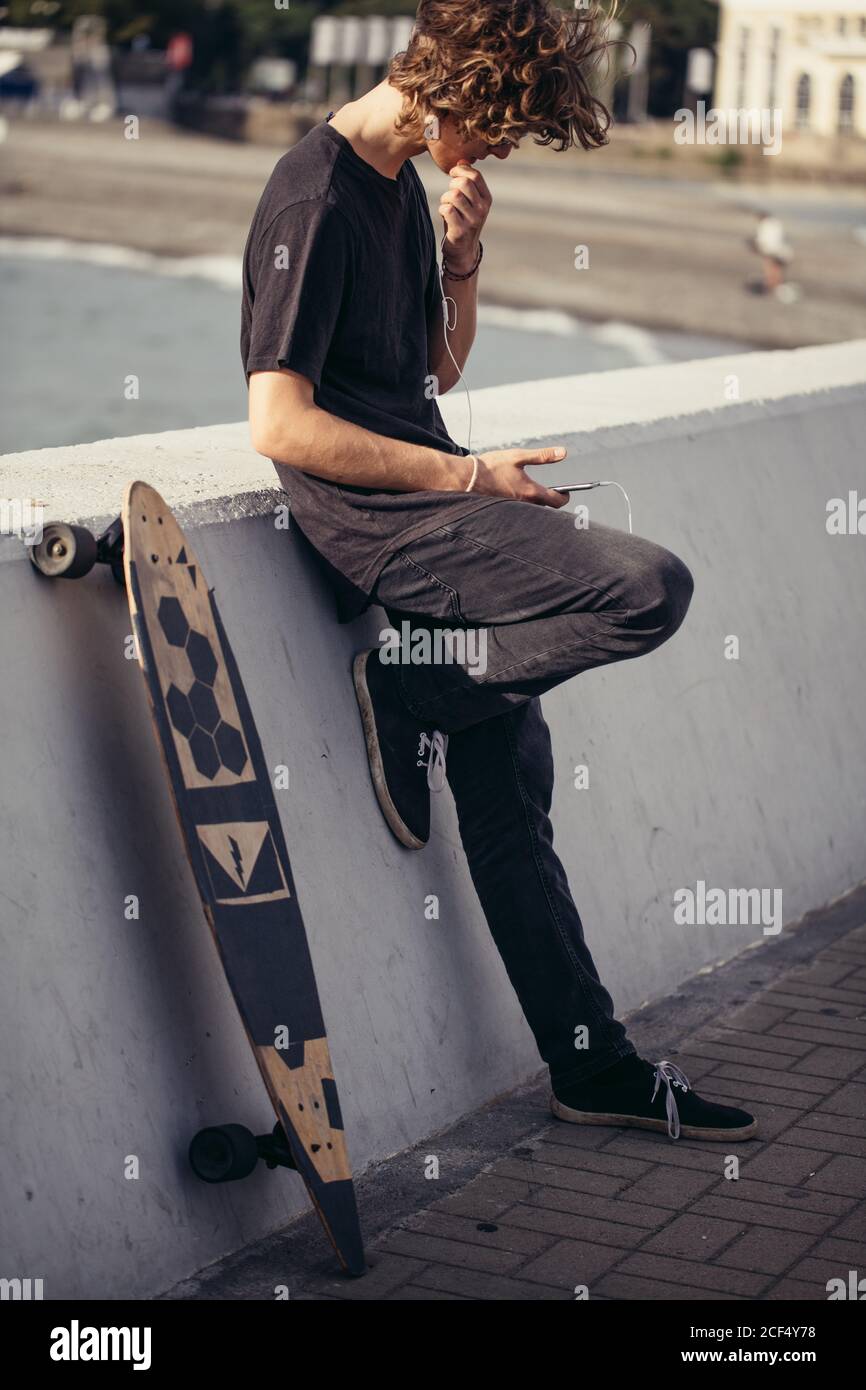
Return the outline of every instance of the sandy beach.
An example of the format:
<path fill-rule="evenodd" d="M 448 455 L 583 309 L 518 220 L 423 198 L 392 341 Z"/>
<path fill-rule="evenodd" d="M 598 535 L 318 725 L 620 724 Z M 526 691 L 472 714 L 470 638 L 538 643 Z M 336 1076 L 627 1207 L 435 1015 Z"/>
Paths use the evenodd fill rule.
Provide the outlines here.
<path fill-rule="evenodd" d="M 794 347 L 866 335 L 866 209 L 861 191 L 845 187 L 776 182 L 761 186 L 714 177 L 664 177 L 657 168 L 631 171 L 616 155 L 616 131 L 611 149 L 589 153 L 530 148 L 503 162 L 490 159 L 482 166 L 495 200 L 486 231 L 480 298 L 490 304 L 562 310 L 589 320 L 617 320 L 647 328 L 712 335 L 762 347 Z M 143 121 L 139 140 L 125 140 L 121 122 L 92 126 L 10 121 L 2 151 L 0 235 L 61 238 L 131 248 L 168 256 L 240 256 L 255 203 L 281 149 L 214 139 Z M 745 283 L 758 274 L 758 261 L 745 244 L 755 225 L 754 209 L 764 205 L 782 217 L 797 256 L 791 274 L 803 292 L 798 304 L 783 305 L 748 292 Z M 416 161 L 434 208 L 444 177 L 423 157 Z M 587 247 L 588 268 L 575 270 L 575 247 Z"/>

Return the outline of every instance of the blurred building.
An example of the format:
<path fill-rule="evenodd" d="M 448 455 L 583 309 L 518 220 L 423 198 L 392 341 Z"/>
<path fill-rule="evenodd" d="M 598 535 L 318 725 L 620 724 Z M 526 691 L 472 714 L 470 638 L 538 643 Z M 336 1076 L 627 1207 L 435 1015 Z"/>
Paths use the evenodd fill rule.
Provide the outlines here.
<path fill-rule="evenodd" d="M 866 139 L 866 0 L 719 0 L 721 15 L 714 106 L 720 109 L 782 109 L 786 136 L 794 133 L 825 137 L 854 136 Z"/>

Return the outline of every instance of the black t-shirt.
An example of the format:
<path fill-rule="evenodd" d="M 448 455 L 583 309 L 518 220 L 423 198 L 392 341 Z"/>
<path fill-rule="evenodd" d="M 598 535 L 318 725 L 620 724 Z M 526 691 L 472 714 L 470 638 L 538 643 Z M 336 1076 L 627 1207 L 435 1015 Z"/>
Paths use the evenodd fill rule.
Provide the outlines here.
<path fill-rule="evenodd" d="M 467 453 L 449 437 L 432 390 L 427 361 L 428 323 L 442 313 L 434 234 L 423 185 L 410 159 L 404 162 L 396 179 L 387 178 L 360 157 L 342 134 L 323 121 L 277 162 L 252 221 L 244 256 L 241 354 L 245 371 L 292 369 L 313 382 L 315 403 L 322 409 L 373 432 L 460 455 Z M 274 461 L 278 476 L 290 498 L 292 516 L 327 563 L 337 592 L 339 615 L 345 621 L 364 610 L 379 571 L 391 553 L 415 537 L 488 504 L 494 499 L 448 491 L 388 492 L 338 485 Z"/>

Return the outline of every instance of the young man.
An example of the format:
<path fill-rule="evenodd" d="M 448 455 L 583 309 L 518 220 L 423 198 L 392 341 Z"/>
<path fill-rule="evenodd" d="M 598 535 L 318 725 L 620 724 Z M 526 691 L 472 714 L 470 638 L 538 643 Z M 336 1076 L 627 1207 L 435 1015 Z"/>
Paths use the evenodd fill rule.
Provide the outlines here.
<path fill-rule="evenodd" d="M 729 1142 L 755 1133 L 752 1115 L 698 1098 L 678 1067 L 639 1059 L 599 979 L 562 866 L 554 852 L 549 818 L 554 764 L 538 696 L 581 671 L 651 651 L 678 630 L 691 598 L 692 576 L 679 558 L 651 542 L 597 524 L 579 531 L 561 510 L 568 498 L 529 478 L 525 469 L 563 458 L 564 448 L 494 450 L 471 457 L 448 436 L 434 396 L 455 385 L 473 342 L 481 239 L 492 199 L 478 164 L 489 156 L 505 159 L 525 135 L 562 148 L 606 144 L 607 113 L 589 90 L 587 72 L 605 45 L 602 22 L 593 9 L 565 13 L 547 0 L 421 0 L 409 48 L 392 61 L 387 79 L 316 126 L 278 162 L 255 215 L 245 253 L 242 355 L 248 379 L 252 442 L 274 463 L 298 524 L 320 555 L 333 581 L 343 621 L 378 601 L 396 628 L 478 628 L 486 640 L 486 668 L 481 679 L 465 665 L 385 665 L 375 651 L 360 653 L 353 668 L 375 792 L 390 829 L 407 848 L 421 849 L 429 836 L 430 786 L 439 786 L 447 768 L 470 870 L 489 925 L 551 1076 L 553 1113 L 567 1122 L 628 1125 Z M 433 229 L 413 157 L 426 152 L 450 181 L 437 209 L 444 222 L 443 273 L 453 327 L 446 339 Z"/>

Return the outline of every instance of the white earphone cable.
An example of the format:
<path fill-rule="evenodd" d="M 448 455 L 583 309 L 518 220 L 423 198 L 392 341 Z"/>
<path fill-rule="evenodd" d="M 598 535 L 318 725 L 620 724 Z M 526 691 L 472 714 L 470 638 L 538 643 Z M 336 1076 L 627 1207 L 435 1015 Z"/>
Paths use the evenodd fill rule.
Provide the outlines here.
<path fill-rule="evenodd" d="M 443 332 L 446 349 L 466 392 L 468 409 L 468 426 L 467 453 L 471 454 L 472 416 L 471 394 L 460 367 L 452 351 L 448 338 L 449 332 L 453 332 L 457 323 L 457 304 L 452 296 L 446 295 L 441 267 L 437 258 L 437 270 L 442 298 L 443 320 Z M 616 480 L 600 480 L 578 486 L 573 490 L 587 490 L 597 487 L 612 486 L 617 488 L 623 496 L 627 507 L 628 534 L 633 534 L 631 503 L 625 488 Z M 450 323 L 449 303 L 453 306 L 454 322 Z M 441 246 L 442 255 L 444 260 L 445 239 L 444 235 Z"/>
<path fill-rule="evenodd" d="M 613 480 L 599 481 L 598 486 L 612 486 L 618 489 L 625 499 L 627 510 L 627 521 L 629 534 L 633 534 L 631 502 L 625 489 L 619 482 Z"/>
<path fill-rule="evenodd" d="M 453 297 L 446 295 L 441 267 L 437 259 L 437 270 L 442 298 L 443 318 L 443 330 L 446 349 L 466 392 L 468 409 L 468 424 L 467 453 L 471 454 L 472 414 L 471 395 L 461 369 L 452 352 L 448 338 L 448 333 L 456 328 L 457 320 L 457 305 Z M 453 306 L 454 322 L 450 324 L 448 307 L 449 303 Z M 443 260 L 445 239 L 443 235 L 442 248 Z"/>

